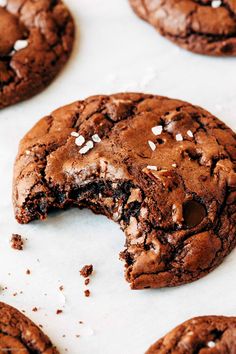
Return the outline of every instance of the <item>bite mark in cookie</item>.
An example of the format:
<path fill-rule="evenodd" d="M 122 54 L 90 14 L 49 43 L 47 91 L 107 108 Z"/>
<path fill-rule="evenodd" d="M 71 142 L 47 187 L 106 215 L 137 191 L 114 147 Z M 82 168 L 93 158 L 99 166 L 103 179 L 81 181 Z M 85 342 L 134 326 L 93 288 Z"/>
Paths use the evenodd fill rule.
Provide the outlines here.
<path fill-rule="evenodd" d="M 196 280 L 213 270 L 233 248 L 236 242 L 236 175 L 235 171 L 236 151 L 236 134 L 222 122 L 203 109 L 181 101 L 158 96 L 129 93 L 106 96 L 95 96 L 59 109 L 41 120 L 24 138 L 21 143 L 15 165 L 14 178 L 14 202 L 16 218 L 21 223 L 27 223 L 35 219 L 45 219 L 51 209 L 71 206 L 88 207 L 96 213 L 101 213 L 119 223 L 126 236 L 126 244 L 121 256 L 126 265 L 126 278 L 133 289 L 175 286 Z M 83 154 L 79 152 L 96 133 L 101 140 Z M 82 146 L 75 144 L 78 136 L 84 136 L 84 142 Z M 155 135 L 152 128 L 162 126 L 160 134 Z M 155 149 L 150 148 L 148 141 L 153 141 Z M 179 133 L 183 139 L 175 139 Z"/>
<path fill-rule="evenodd" d="M 31 97 L 46 87 L 58 73 L 68 59 L 72 49 L 74 37 L 74 26 L 72 18 L 69 12 L 61 0 L 40 0 L 36 1 L 28 0 L 8 0 L 0 2 L 0 109 Z"/>
<path fill-rule="evenodd" d="M 161 0 L 129 0 L 130 3 L 137 15 L 151 24 L 165 37 L 182 47 L 191 51 L 202 54 L 222 56 L 236 56 L 236 6 L 235 1 L 227 0 L 222 1 L 214 0 Z"/>

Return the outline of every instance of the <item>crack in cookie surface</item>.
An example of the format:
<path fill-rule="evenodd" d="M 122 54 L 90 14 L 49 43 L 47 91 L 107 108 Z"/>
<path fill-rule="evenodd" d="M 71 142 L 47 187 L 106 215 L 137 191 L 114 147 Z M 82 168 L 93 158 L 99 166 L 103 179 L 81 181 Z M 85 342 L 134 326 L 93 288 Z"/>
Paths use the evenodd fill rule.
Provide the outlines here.
<path fill-rule="evenodd" d="M 235 134 L 225 125 L 205 110 L 187 103 L 158 96 L 138 94 L 119 94 L 108 96 L 95 96 L 62 108 L 41 120 L 24 138 L 21 143 L 15 165 L 14 180 L 14 206 L 17 220 L 23 224 L 35 219 L 44 219 L 52 208 L 62 209 L 70 206 L 89 207 L 96 213 L 101 213 L 119 223 L 126 236 L 126 249 L 120 254 L 126 265 L 126 278 L 134 289 L 153 287 L 159 287 L 180 285 L 197 279 L 213 270 L 231 250 L 235 245 L 236 197 L 236 141 Z"/>
<path fill-rule="evenodd" d="M 150 347 L 146 354 L 165 354 L 169 353 L 182 354 L 186 353 L 193 354 L 200 353 L 198 354 L 217 353 L 231 354 L 235 353 L 236 347 L 235 337 L 236 335 L 236 317 L 212 316 L 203 316 L 199 317 L 193 318 L 183 323 L 174 329 Z"/>
<path fill-rule="evenodd" d="M 6 6 L 0 6 L 0 30 L 1 34 L 0 41 L 0 109 L 7 106 L 31 97 L 46 87 L 58 73 L 67 60 L 72 50 L 74 35 L 74 27 L 73 20 L 68 10 L 60 0 L 6 0 Z"/>
<path fill-rule="evenodd" d="M 0 302 L 0 351 L 8 353 L 21 353 L 26 354 L 30 353 L 49 354 L 58 354 L 58 352 L 49 339 L 36 325 L 20 312 L 14 308 L 4 303 Z"/>
<path fill-rule="evenodd" d="M 161 34 L 182 47 L 191 51 L 202 54 L 226 56 L 236 56 L 236 6 L 234 1 L 224 0 L 215 6 L 213 1 L 173 0 L 129 0 L 131 5 L 136 13 L 143 19 L 147 21 L 155 27 Z"/>

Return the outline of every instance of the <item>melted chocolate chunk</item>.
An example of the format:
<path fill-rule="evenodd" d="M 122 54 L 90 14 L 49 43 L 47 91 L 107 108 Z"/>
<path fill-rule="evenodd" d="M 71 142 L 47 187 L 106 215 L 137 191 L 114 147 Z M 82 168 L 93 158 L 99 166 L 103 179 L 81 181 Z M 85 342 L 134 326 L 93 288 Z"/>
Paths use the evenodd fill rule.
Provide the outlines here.
<path fill-rule="evenodd" d="M 206 216 L 206 210 L 204 206 L 200 203 L 198 201 L 193 200 L 186 202 L 184 205 L 183 212 L 184 222 L 187 227 L 190 228 L 197 227 L 195 226 L 199 225 Z"/>

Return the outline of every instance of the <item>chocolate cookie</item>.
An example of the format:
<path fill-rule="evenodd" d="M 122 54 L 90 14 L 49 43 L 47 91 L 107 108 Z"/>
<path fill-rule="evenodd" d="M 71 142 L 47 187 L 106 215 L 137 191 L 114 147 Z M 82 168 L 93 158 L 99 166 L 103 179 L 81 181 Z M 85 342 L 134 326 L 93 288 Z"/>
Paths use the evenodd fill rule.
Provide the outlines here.
<path fill-rule="evenodd" d="M 14 202 L 16 218 L 21 223 L 27 223 L 35 219 L 44 219 L 52 208 L 65 208 L 69 206 L 88 207 L 97 213 L 101 213 L 119 223 L 126 235 L 126 249 L 120 256 L 126 261 L 126 278 L 134 289 L 180 285 L 200 278 L 215 268 L 232 249 L 236 242 L 236 135 L 223 123 L 203 109 L 181 101 L 150 95 L 126 93 L 107 96 L 95 96 L 59 109 L 41 120 L 24 138 L 21 143 L 15 165 L 14 178 Z"/>
<path fill-rule="evenodd" d="M 146 354 L 169 354 L 173 353 L 178 354 L 193 354 L 197 353 L 202 354 L 212 353 L 219 354 L 236 354 L 236 317 L 212 316 L 205 316 L 203 317 L 196 317 L 185 322 L 174 329 L 165 336 L 150 347 Z"/>
<path fill-rule="evenodd" d="M 69 12 L 61 0 L 0 0 L 0 105 L 0 109 L 31 97 L 39 92 L 47 86 L 58 73 L 67 60 L 71 52 L 74 38 L 74 26 L 72 18 Z"/>
<path fill-rule="evenodd" d="M 26 353 L 58 354 L 58 352 L 49 339 L 33 322 L 26 317 L 20 312 L 14 308 L 4 303 L 0 302 L 0 352 L 11 353 L 17 353 L 28 354 Z"/>
<path fill-rule="evenodd" d="M 136 13 L 143 19 L 147 21 L 151 24 L 164 36 L 184 48 L 193 52 L 204 54 L 222 56 L 232 56 L 236 55 L 236 2 L 233 0 L 159 0 L 129 0 L 131 5 Z"/>

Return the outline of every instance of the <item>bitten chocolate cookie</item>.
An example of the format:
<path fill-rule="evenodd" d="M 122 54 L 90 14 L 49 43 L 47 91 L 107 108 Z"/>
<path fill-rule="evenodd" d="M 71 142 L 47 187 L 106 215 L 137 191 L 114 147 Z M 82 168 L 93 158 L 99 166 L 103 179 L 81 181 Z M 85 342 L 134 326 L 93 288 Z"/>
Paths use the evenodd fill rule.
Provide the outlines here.
<path fill-rule="evenodd" d="M 58 73 L 67 60 L 72 50 L 74 35 L 74 26 L 72 18 L 69 12 L 61 0 L 0 0 L 0 105 L 0 109 L 31 97 L 39 92 L 47 86 Z"/>
<path fill-rule="evenodd" d="M 217 266 L 236 244 L 236 135 L 223 123 L 203 109 L 181 101 L 157 96 L 127 93 L 108 96 L 95 96 L 59 109 L 41 120 L 24 138 L 21 143 L 15 165 L 14 178 L 14 202 L 16 218 L 21 223 L 27 223 L 35 219 L 44 219 L 52 208 L 65 208 L 69 206 L 88 207 L 97 213 L 102 213 L 120 224 L 126 235 L 126 249 L 120 256 L 126 261 L 126 278 L 134 289 L 180 285 L 197 279 L 208 273 Z"/>
<path fill-rule="evenodd" d="M 217 354 L 236 354 L 236 317 L 212 316 L 204 316 L 202 317 L 196 317 L 185 322 L 174 329 L 165 336 L 150 347 L 146 354 L 169 354 L 173 353 L 178 354 L 193 354 L 197 353 L 202 354 L 212 353 Z"/>
<path fill-rule="evenodd" d="M 159 0 L 129 0 L 131 5 L 138 16 L 145 20 L 155 27 L 162 35 L 184 48 L 193 52 L 204 54 L 222 56 L 236 56 L 236 2 L 233 0 Z"/>
<path fill-rule="evenodd" d="M 33 322 L 26 317 L 20 312 L 14 308 L 4 303 L 0 302 L 0 352 L 11 353 L 20 353 L 24 354 L 29 353 L 58 354 L 58 352 L 49 339 Z"/>

